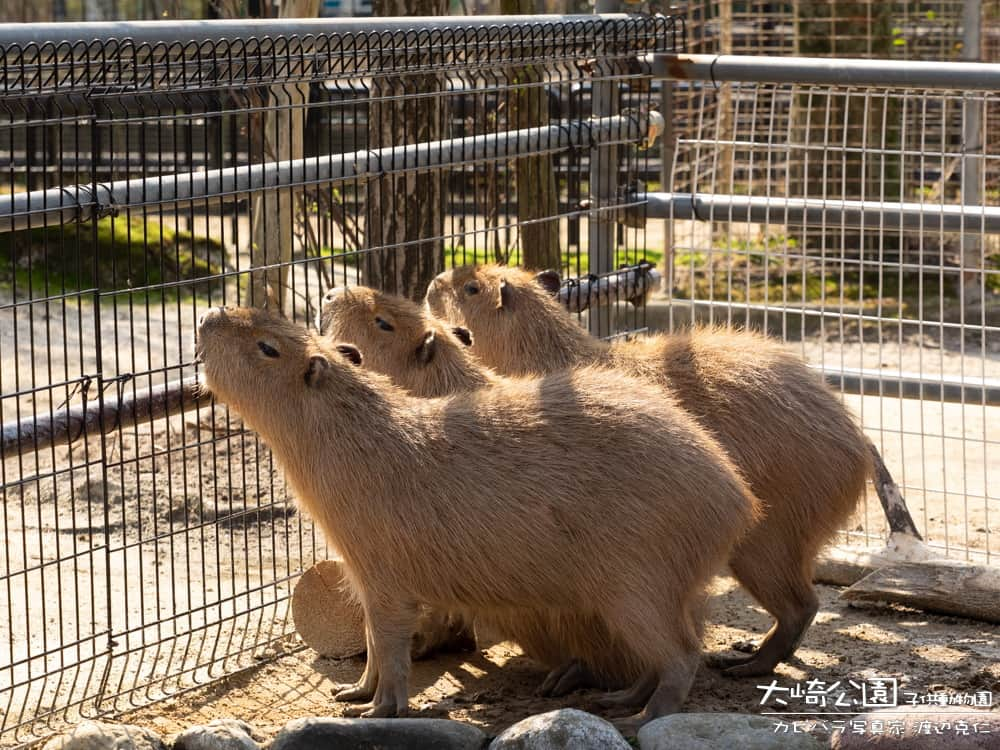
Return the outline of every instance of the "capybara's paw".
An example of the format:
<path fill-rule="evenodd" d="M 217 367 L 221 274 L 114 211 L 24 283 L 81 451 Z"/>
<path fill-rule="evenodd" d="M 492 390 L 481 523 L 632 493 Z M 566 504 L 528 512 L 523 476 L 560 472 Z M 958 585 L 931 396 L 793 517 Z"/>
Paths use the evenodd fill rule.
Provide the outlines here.
<path fill-rule="evenodd" d="M 390 702 L 377 705 L 373 705 L 370 709 L 360 715 L 365 718 L 387 718 L 404 717 L 409 713 L 407 708 L 400 708 L 394 703 Z"/>
<path fill-rule="evenodd" d="M 594 704 L 603 709 L 616 709 L 627 708 L 632 709 L 642 701 L 637 702 L 636 696 L 631 688 L 628 689 L 616 691 L 593 697 Z"/>
<path fill-rule="evenodd" d="M 334 693 L 334 701 L 353 702 L 359 701 L 370 702 L 374 694 L 374 688 L 368 687 L 363 682 L 358 682 Z"/>
<path fill-rule="evenodd" d="M 559 697 L 564 696 L 576 690 L 595 686 L 595 681 L 589 670 L 579 660 L 571 660 L 549 672 L 539 690 L 540 695 L 547 697 Z"/>
<path fill-rule="evenodd" d="M 748 660 L 723 669 L 722 674 L 728 677 L 735 678 L 764 676 L 773 673 L 776 664 L 769 660 L 753 657 Z"/>
<path fill-rule="evenodd" d="M 724 670 L 741 665 L 753 660 L 754 654 L 726 654 L 715 653 L 704 655 L 704 663 L 709 667 L 713 669 Z"/>

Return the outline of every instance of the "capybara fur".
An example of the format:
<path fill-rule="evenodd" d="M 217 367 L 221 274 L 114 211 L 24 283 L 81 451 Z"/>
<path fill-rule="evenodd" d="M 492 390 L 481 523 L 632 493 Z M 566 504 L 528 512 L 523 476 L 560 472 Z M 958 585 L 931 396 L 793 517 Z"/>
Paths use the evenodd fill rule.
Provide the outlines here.
<path fill-rule="evenodd" d="M 330 342 L 344 341 L 354 344 L 364 353 L 364 366 L 389 377 L 395 383 L 415 396 L 436 397 L 477 389 L 496 382 L 498 377 L 469 354 L 470 334 L 463 330 L 456 332 L 407 299 L 362 286 L 332 288 L 324 294 L 320 304 L 317 324 L 321 335 Z M 527 655 L 552 669 L 543 686 L 543 692 L 561 694 L 587 681 L 602 687 L 621 687 L 635 680 L 635 658 L 621 652 L 621 644 L 613 641 L 604 625 L 587 616 L 562 613 L 556 618 L 548 612 L 483 612 L 475 616 L 478 628 L 517 642 Z M 572 671 L 577 662 L 587 670 L 582 674 Z"/>
<path fill-rule="evenodd" d="M 699 662 L 700 614 L 705 584 L 757 515 L 756 501 L 717 443 L 681 409 L 642 382 L 603 369 L 581 368 L 531 379 L 506 379 L 476 390 L 441 398 L 413 398 L 385 377 L 359 367 L 363 355 L 352 345 L 331 343 L 270 311 L 214 308 L 203 316 L 196 341 L 207 387 L 219 401 L 230 405 L 271 447 L 298 498 L 342 555 L 347 575 L 362 604 L 367 622 L 368 664 L 360 681 L 337 697 L 372 701 L 365 715 L 390 716 L 406 712 L 410 644 L 418 604 L 446 611 L 586 613 L 602 623 L 636 660 L 642 677 L 624 697 L 646 702 L 637 722 L 680 708 Z M 636 482 L 636 466 L 642 466 L 643 483 Z M 661 490 L 653 497 L 648 491 L 650 481 Z"/>
<path fill-rule="evenodd" d="M 852 515 L 872 470 L 869 443 L 846 408 L 802 360 L 760 334 L 705 327 L 671 335 L 653 335 L 633 341 L 610 344 L 590 336 L 552 297 L 556 284 L 551 273 L 534 275 L 518 268 L 490 265 L 449 270 L 435 278 L 429 286 L 425 303 L 434 316 L 472 330 L 472 353 L 500 375 L 544 374 L 586 364 L 607 366 L 664 385 L 682 406 L 717 438 L 765 506 L 762 520 L 734 549 L 729 565 L 738 580 L 776 620 L 754 654 L 713 659 L 733 676 L 765 675 L 794 652 L 816 613 L 819 602 L 812 583 L 815 556 Z"/>

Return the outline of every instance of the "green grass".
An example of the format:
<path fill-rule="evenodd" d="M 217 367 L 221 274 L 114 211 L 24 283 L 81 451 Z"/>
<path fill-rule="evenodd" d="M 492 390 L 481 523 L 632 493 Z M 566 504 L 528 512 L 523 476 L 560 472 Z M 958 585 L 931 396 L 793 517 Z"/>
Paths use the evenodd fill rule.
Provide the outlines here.
<path fill-rule="evenodd" d="M 30 290 L 34 296 L 99 288 L 106 291 L 131 289 L 185 280 L 205 278 L 222 272 L 225 256 L 224 246 L 215 239 L 195 236 L 185 231 L 176 231 L 157 222 L 121 216 L 101 218 L 95 222 L 38 228 L 0 235 L 0 286 Z M 186 292 L 198 291 L 203 285 L 185 286 Z"/>

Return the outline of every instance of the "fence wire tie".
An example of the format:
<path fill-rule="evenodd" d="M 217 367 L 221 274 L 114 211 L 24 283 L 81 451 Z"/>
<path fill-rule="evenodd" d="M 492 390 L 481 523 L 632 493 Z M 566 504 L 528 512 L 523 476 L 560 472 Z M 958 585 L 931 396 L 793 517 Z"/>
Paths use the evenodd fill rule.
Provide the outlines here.
<path fill-rule="evenodd" d="M 384 177 L 386 174 L 382 161 L 381 152 L 369 149 L 367 150 L 369 165 L 373 156 L 377 164 L 377 170 L 373 173 L 369 168 L 368 173 L 371 179 L 378 179 Z M 357 164 L 355 164 L 355 169 L 357 173 Z"/>
<path fill-rule="evenodd" d="M 710 78 L 712 83 L 715 90 L 719 90 L 720 86 L 719 82 L 716 78 L 715 71 L 716 64 L 720 57 L 718 54 L 713 59 L 709 66 Z"/>
<path fill-rule="evenodd" d="M 88 375 L 83 375 L 81 379 L 75 385 L 64 401 L 55 408 L 61 410 L 68 406 L 69 403 L 77 394 L 82 392 L 84 407 L 86 404 L 88 391 L 92 381 L 92 376 Z"/>
<path fill-rule="evenodd" d="M 690 196 L 692 208 L 692 214 L 697 221 L 701 221 L 706 222 L 710 220 L 711 216 L 701 216 L 699 212 L 699 203 L 694 194 L 692 193 Z"/>

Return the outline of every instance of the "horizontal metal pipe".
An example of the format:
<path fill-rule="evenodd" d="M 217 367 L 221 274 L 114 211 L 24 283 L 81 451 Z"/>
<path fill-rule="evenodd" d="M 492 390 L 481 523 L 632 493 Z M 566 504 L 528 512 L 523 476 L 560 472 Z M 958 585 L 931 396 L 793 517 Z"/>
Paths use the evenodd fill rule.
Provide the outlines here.
<path fill-rule="evenodd" d="M 105 432 L 148 422 L 175 414 L 209 402 L 211 398 L 194 377 L 144 389 L 125 395 L 120 399 L 104 397 L 102 410 L 100 401 L 94 399 L 86 404 L 60 409 L 50 416 L 42 414 L 3 424 L 0 442 L 0 457 L 7 458 L 15 455 L 37 451 L 55 445 L 66 445 L 88 435 L 99 435 L 102 427 Z"/>
<path fill-rule="evenodd" d="M 895 88 L 949 89 L 964 91 L 1000 91 L 1000 64 L 958 62 L 883 60 L 725 55 L 649 53 L 641 57 L 647 71 L 655 78 L 674 80 L 696 80 L 717 82 L 748 82 Z"/>
<path fill-rule="evenodd" d="M 634 141 L 645 136 L 645 118 L 634 115 L 608 117 L 591 120 L 566 120 L 546 126 L 371 150 L 201 171 L 98 183 L 95 189 L 85 185 L 11 194 L 0 196 L 0 233 L 77 219 L 83 221 L 128 206 L 209 198 L 267 188 L 277 188 L 312 182 L 326 182 L 408 170 L 446 167 L 451 164 L 510 158 L 582 145 L 623 140 Z"/>
<path fill-rule="evenodd" d="M 127 394 L 119 400 L 105 397 L 103 411 L 96 399 L 85 405 L 60 409 L 52 415 L 39 415 L 3 424 L 0 457 L 7 458 L 23 453 L 30 453 L 55 445 L 66 445 L 88 435 L 99 435 L 102 427 L 107 432 L 168 417 L 210 402 L 211 397 L 194 377 Z M 909 373 L 890 375 L 881 370 L 846 368 L 835 370 L 824 370 L 814 367 L 822 372 L 828 383 L 845 393 L 900 398 L 913 398 L 941 402 L 1000 406 L 1000 381 L 989 379 L 960 379 L 946 376 L 932 379 Z"/>
<path fill-rule="evenodd" d="M 914 373 L 887 374 L 884 370 L 845 368 L 837 370 L 824 370 L 814 367 L 822 371 L 828 383 L 837 389 L 849 394 L 866 395 L 977 405 L 1000 406 L 1000 380 L 986 378 L 967 379 L 945 376 L 926 378 Z"/>
<path fill-rule="evenodd" d="M 851 227 L 977 233 L 1000 233 L 1000 207 L 924 203 L 808 199 L 736 195 L 669 193 L 654 192 L 638 194 L 635 199 L 647 203 L 625 209 L 639 216 L 662 219 L 693 219 L 705 221 L 744 221 L 806 226 Z"/>
<path fill-rule="evenodd" d="M 574 22 L 595 25 L 594 21 L 625 22 L 630 18 L 627 14 L 577 15 L 557 15 L 393 17 L 379 18 L 249 19 L 162 21 L 126 21 L 116 22 L 0 24 L 0 46 L 70 42 L 104 43 L 113 40 L 131 40 L 136 44 L 193 43 L 245 40 L 249 37 L 280 37 L 355 34 L 376 34 L 406 31 L 417 33 L 463 28 L 480 28 L 489 26 L 534 25 Z"/>

